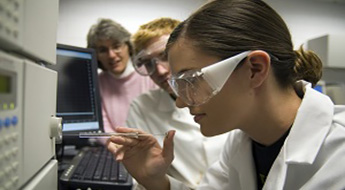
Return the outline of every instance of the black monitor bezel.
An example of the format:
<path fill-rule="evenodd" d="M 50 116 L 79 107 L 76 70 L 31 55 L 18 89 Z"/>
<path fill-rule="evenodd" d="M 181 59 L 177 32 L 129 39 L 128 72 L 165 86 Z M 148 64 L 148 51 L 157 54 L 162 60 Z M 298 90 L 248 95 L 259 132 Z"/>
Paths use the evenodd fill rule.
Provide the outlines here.
<path fill-rule="evenodd" d="M 80 139 L 79 137 L 79 133 L 83 132 L 102 132 L 104 131 L 102 115 L 102 109 L 101 98 L 99 89 L 98 74 L 97 72 L 98 68 L 98 63 L 96 53 L 94 49 L 90 48 L 85 48 L 81 47 L 58 43 L 57 46 L 57 50 L 59 49 L 73 51 L 81 52 L 86 53 L 90 53 L 92 56 L 92 68 L 93 72 L 92 72 L 94 81 L 95 95 L 94 99 L 96 107 L 96 112 L 99 124 L 99 129 L 91 130 L 86 130 L 66 131 L 62 131 L 63 139 L 63 144 L 66 145 L 86 146 L 89 145 L 89 141 L 86 139 Z"/>

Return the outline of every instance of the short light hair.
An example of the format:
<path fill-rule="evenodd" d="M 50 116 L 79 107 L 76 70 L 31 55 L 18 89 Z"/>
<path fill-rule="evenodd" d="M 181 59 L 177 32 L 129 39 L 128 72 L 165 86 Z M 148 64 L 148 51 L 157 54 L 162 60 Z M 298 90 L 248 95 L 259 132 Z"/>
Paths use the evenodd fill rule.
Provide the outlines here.
<path fill-rule="evenodd" d="M 146 46 L 147 42 L 156 37 L 162 36 L 163 35 L 170 34 L 173 30 L 180 22 L 180 21 L 175 19 L 164 17 L 163 17 L 151 21 L 145 24 L 141 25 L 139 29 L 132 37 L 132 42 L 134 46 L 134 53 L 136 54 L 142 50 Z"/>
<path fill-rule="evenodd" d="M 90 48 L 96 48 L 96 43 L 101 40 L 111 40 L 115 43 L 126 43 L 129 47 L 129 51 L 131 55 L 133 50 L 130 40 L 131 35 L 123 26 L 116 22 L 110 19 L 102 18 L 100 18 L 96 24 L 92 25 L 90 29 L 89 30 L 87 37 L 87 47 Z"/>

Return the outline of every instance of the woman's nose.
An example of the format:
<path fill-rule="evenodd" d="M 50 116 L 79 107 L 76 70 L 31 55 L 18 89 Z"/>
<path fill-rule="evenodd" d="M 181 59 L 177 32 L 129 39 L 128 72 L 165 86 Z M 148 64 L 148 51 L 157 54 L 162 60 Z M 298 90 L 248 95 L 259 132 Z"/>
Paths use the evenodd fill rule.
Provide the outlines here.
<path fill-rule="evenodd" d="M 108 52 L 109 56 L 109 57 L 114 58 L 118 56 L 118 52 L 111 48 L 110 48 Z"/>
<path fill-rule="evenodd" d="M 185 102 L 180 99 L 182 98 L 177 97 L 175 101 L 176 106 L 179 108 L 183 108 L 189 106 L 185 103 L 183 103 Z"/>
<path fill-rule="evenodd" d="M 157 61 L 155 66 L 156 66 L 157 73 L 162 74 L 160 75 L 165 74 L 171 71 L 170 70 L 169 68 L 164 65 L 166 64 L 162 64 L 158 61 Z"/>

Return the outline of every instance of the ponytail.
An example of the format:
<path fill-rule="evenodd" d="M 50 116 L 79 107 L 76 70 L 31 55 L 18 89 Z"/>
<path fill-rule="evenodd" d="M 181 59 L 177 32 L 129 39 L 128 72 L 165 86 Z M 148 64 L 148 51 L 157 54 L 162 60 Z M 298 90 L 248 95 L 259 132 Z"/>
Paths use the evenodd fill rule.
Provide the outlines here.
<path fill-rule="evenodd" d="M 296 55 L 294 70 L 296 74 L 296 80 L 304 80 L 309 82 L 312 84 L 313 88 L 321 78 L 322 76 L 322 63 L 319 57 L 312 51 L 304 51 L 301 45 L 299 49 L 294 51 Z"/>

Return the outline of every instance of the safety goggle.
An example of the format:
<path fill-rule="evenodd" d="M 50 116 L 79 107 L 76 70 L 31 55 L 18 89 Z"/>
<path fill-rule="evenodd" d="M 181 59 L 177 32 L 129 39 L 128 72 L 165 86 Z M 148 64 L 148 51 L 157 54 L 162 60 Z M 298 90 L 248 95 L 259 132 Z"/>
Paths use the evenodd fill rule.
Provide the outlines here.
<path fill-rule="evenodd" d="M 236 67 L 251 51 L 246 51 L 213 64 L 197 70 L 190 70 L 182 73 L 176 76 L 172 75 L 168 82 L 176 96 L 180 97 L 187 105 L 192 106 L 197 106 L 205 103 L 218 93 L 222 88 L 227 80 L 230 76 Z"/>
<path fill-rule="evenodd" d="M 169 36 L 165 36 L 167 37 L 163 37 L 158 41 L 147 48 L 139 52 L 135 57 L 133 63 L 135 69 L 140 75 L 147 76 L 152 75 L 156 70 L 157 64 L 159 64 L 165 67 L 165 68 L 169 68 L 169 65 L 166 53 L 165 52 L 165 46 L 167 42 Z"/>

